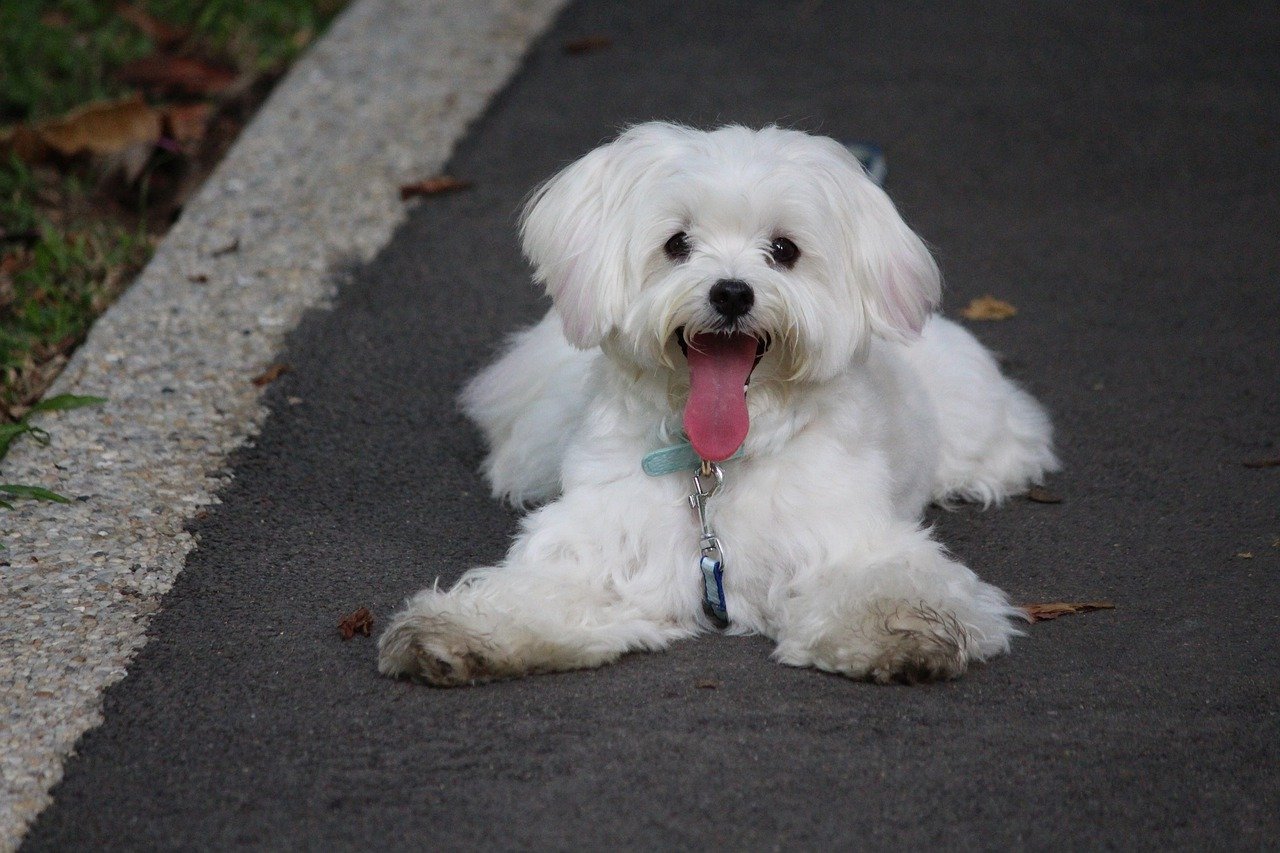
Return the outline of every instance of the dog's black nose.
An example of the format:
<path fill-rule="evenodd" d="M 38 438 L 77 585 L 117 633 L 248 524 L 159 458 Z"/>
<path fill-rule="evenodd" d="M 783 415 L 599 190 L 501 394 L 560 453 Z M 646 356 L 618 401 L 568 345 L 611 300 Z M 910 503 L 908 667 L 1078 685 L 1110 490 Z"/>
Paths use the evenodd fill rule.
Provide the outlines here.
<path fill-rule="evenodd" d="M 709 302 L 721 316 L 727 319 L 733 319 L 744 315 L 750 311 L 754 302 L 754 294 L 752 289 L 745 281 L 734 279 L 724 279 L 718 281 L 711 289 L 709 295 Z"/>

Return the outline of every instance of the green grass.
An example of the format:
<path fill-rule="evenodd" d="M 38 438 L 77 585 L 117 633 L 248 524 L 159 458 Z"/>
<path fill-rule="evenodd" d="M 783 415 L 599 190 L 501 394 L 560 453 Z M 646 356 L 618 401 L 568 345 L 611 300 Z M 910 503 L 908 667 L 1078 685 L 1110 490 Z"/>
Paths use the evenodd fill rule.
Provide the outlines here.
<path fill-rule="evenodd" d="M 4 280 L 0 297 L 0 412 L 9 415 L 31 403 L 60 367 L 62 356 L 82 341 L 94 319 L 105 310 L 151 254 L 152 239 L 136 225 L 128 225 L 111 218 L 80 217 L 60 227 L 37 207 L 37 198 L 63 208 L 74 208 L 87 191 L 76 178 L 38 178 L 32 170 L 13 157 L 0 166 L 0 221 L 9 233 L 33 232 L 38 235 L 29 248 L 11 250 L 5 255 L 17 263 Z"/>
<path fill-rule="evenodd" d="M 16 421 L 54 377 L 67 353 L 83 339 L 94 319 L 109 305 L 148 258 L 162 227 L 146 221 L 147 180 L 123 203 L 119 194 L 106 198 L 93 164 L 80 163 L 33 167 L 0 150 L 0 423 Z M 156 53 L 160 46 L 117 13 L 115 0 L 0 0 L 0 129 L 57 116 L 85 103 L 127 95 L 131 91 L 113 74 L 122 64 Z M 282 71 L 345 4 L 346 0 L 133 0 L 133 4 L 164 24 L 187 30 L 188 35 L 168 51 L 230 63 L 249 77 Z"/>
<path fill-rule="evenodd" d="M 79 104 L 124 94 L 128 89 L 112 78 L 112 72 L 124 63 L 148 55 L 156 45 L 117 14 L 111 0 L 6 0 L 0 4 L 0 124 L 56 116 Z M 287 66 L 344 4 L 346 0 L 149 0 L 136 4 L 163 22 L 192 30 L 188 41 L 203 53 L 231 61 L 244 71 L 264 71 Z"/>
<path fill-rule="evenodd" d="M 34 120 L 60 114 L 78 104 L 119 94 L 120 88 L 110 77 L 110 69 L 149 53 L 151 41 L 114 15 L 111 3 L 92 0 L 52 3 L 19 0 L 0 4 L 0 119 L 6 123 L 18 120 Z"/>

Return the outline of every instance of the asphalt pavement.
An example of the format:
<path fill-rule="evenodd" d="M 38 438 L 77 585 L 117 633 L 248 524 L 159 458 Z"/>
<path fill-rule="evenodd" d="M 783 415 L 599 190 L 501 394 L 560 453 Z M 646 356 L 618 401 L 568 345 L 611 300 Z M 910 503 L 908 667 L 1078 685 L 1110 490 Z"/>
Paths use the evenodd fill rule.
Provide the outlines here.
<path fill-rule="evenodd" d="M 423 201 L 372 263 L 347 270 L 334 308 L 303 321 L 281 358 L 293 367 L 269 391 L 272 416 L 257 441 L 237 454 L 223 502 L 195 527 L 200 538 L 127 677 L 106 693 L 104 726 L 86 735 L 25 844 L 31 850 L 198 848 L 711 848 L 1276 848 L 1280 834 L 1280 468 L 1242 465 L 1280 456 L 1280 259 L 1275 236 L 1280 219 L 1280 20 L 1271 4 L 668 2 L 574 4 L 462 143 L 448 169 L 474 189 Z M 891 196 L 939 255 L 950 313 L 987 292 L 1016 304 L 1019 314 L 1002 322 L 968 324 L 1052 412 L 1066 469 L 1049 484 L 1063 501 L 933 513 L 940 537 L 975 570 L 1022 602 L 1112 600 L 1117 609 L 1037 624 L 1003 657 L 950 684 L 884 688 L 770 663 L 765 639 L 711 636 L 600 669 L 449 691 L 377 677 L 373 639 L 340 639 L 337 621 L 363 605 L 383 624 L 408 593 L 502 555 L 518 517 L 492 501 L 477 472 L 483 446 L 453 404 L 459 385 L 490 357 L 501 336 L 545 310 L 518 252 L 514 216 L 533 185 L 630 122 L 657 117 L 701 124 L 777 122 L 885 148 Z M 566 40 L 607 35 L 608 47 L 567 54 Z"/>

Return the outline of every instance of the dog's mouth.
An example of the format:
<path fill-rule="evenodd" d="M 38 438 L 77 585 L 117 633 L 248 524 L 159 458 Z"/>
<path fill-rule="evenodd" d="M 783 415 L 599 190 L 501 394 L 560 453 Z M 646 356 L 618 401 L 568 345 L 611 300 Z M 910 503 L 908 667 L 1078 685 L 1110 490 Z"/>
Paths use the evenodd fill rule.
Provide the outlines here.
<path fill-rule="evenodd" d="M 676 330 L 677 339 L 690 367 L 690 392 L 684 415 L 684 429 L 693 448 L 700 458 L 714 462 L 730 458 L 744 442 L 749 428 L 749 416 L 745 397 L 751 374 L 769 348 L 772 339 L 766 334 L 754 334 L 743 331 L 700 332 L 687 337 L 683 327 Z"/>

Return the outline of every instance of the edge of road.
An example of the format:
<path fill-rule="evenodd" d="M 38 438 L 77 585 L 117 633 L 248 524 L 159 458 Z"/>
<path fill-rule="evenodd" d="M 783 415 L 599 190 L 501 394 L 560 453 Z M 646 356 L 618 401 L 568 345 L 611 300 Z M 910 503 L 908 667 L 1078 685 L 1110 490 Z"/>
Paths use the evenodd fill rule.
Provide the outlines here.
<path fill-rule="evenodd" d="M 470 124 L 516 71 L 530 45 L 550 24 L 567 0 L 356 0 L 284 78 L 172 229 L 132 287 L 98 322 L 49 392 L 107 396 L 106 405 L 41 417 L 53 440 L 47 448 L 19 440 L 1 465 L 4 481 L 38 483 L 75 498 L 70 506 L 23 501 L 1 518 L 0 634 L 0 851 L 16 848 L 30 822 L 51 802 L 49 792 L 80 735 L 102 722 L 102 691 L 122 678 L 145 639 L 147 622 L 198 543 L 185 526 L 228 482 L 227 456 L 257 433 L 267 414 L 253 379 L 267 369 L 305 312 L 328 304 L 342 266 L 371 260 L 407 215 L 396 187 L 438 173 Z"/>

